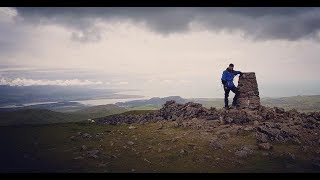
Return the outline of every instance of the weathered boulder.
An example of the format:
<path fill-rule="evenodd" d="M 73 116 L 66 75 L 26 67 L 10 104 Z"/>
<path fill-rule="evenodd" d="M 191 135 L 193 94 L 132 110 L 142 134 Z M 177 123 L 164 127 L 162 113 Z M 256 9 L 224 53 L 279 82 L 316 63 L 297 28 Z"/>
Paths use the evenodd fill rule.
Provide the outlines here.
<path fill-rule="evenodd" d="M 81 146 L 81 150 L 87 150 L 88 149 L 87 146 L 83 145 Z"/>
<path fill-rule="evenodd" d="M 274 109 L 269 107 L 261 106 L 260 106 L 258 110 L 259 114 L 263 119 L 264 120 L 268 120 L 272 119 L 276 117 Z"/>
<path fill-rule="evenodd" d="M 247 116 L 247 114 L 245 110 L 239 109 L 231 109 L 227 114 L 226 112 L 224 119 L 226 123 L 229 123 L 242 124 L 250 121 Z"/>
<path fill-rule="evenodd" d="M 82 134 L 82 137 L 85 138 L 91 138 L 93 136 L 89 135 L 91 134 L 86 133 Z"/>
<path fill-rule="evenodd" d="M 274 107 L 276 113 L 280 113 L 281 114 L 285 113 L 285 112 L 284 108 Z"/>
<path fill-rule="evenodd" d="M 257 133 L 256 131 L 256 138 L 258 142 L 264 143 L 268 142 L 268 135 L 267 135 L 264 133 L 258 131 Z"/>
<path fill-rule="evenodd" d="M 250 146 L 244 146 L 242 147 L 235 152 L 235 155 L 239 157 L 247 157 L 252 154 L 254 153 L 254 148 Z"/>
<path fill-rule="evenodd" d="M 259 149 L 264 150 L 268 150 L 272 149 L 272 145 L 269 143 L 262 143 L 258 144 Z"/>
<path fill-rule="evenodd" d="M 213 150 L 223 149 L 224 146 L 223 145 L 220 140 L 216 139 L 214 139 L 210 141 L 210 145 Z"/>
<path fill-rule="evenodd" d="M 285 124 L 281 124 L 269 122 L 265 122 L 265 123 L 257 128 L 256 139 L 260 142 L 275 141 L 285 142 L 289 140 L 295 140 L 299 135 L 298 131 L 292 129 Z"/>
<path fill-rule="evenodd" d="M 179 104 L 174 101 L 167 101 L 159 111 L 160 116 L 164 119 L 169 120 L 174 119 L 191 119 L 196 118 L 210 120 L 217 120 L 220 118 L 219 114 L 215 108 L 212 108 L 208 109 L 202 106 L 202 104 L 191 102 L 189 102 L 185 104 Z"/>

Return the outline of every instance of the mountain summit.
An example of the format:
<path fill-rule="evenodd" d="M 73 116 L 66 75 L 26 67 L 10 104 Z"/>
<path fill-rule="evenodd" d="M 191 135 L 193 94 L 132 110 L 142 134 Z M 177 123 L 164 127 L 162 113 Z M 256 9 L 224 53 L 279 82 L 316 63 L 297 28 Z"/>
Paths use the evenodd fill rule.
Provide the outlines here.
<path fill-rule="evenodd" d="M 269 149 L 270 144 L 263 144 L 266 143 L 277 142 L 281 143 L 290 142 L 301 144 L 306 144 L 309 146 L 317 146 L 320 141 L 318 134 L 320 134 L 320 112 L 301 113 L 294 109 L 288 110 L 287 111 L 282 108 L 274 107 L 273 108 L 260 105 L 260 98 L 255 73 L 244 73 L 239 79 L 239 94 L 240 107 L 228 109 L 205 108 L 201 104 L 192 102 L 182 103 L 178 103 L 174 100 L 166 101 L 160 110 L 149 112 L 145 114 L 118 114 L 96 119 L 97 124 L 113 124 L 113 125 L 125 123 L 130 124 L 134 123 L 143 124 L 150 122 L 159 122 L 163 124 L 167 122 L 175 122 L 175 127 L 193 128 L 207 132 L 214 132 L 218 129 L 223 129 L 230 134 L 237 134 L 243 130 L 254 133 L 258 146 L 262 148 Z M 230 128 L 233 129 L 231 133 Z"/>

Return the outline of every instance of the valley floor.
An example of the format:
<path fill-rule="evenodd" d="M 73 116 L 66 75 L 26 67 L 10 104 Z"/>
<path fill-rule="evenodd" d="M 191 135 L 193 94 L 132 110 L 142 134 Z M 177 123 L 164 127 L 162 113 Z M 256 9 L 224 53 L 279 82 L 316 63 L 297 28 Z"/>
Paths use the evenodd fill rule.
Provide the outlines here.
<path fill-rule="evenodd" d="M 259 149 L 256 142 L 255 133 L 252 129 L 245 129 L 237 125 L 221 125 L 215 126 L 216 121 L 211 123 L 213 127 L 210 131 L 201 129 L 177 126 L 174 121 L 139 124 L 103 125 L 92 123 L 74 123 L 43 125 L 32 125 L 0 127 L 0 141 L 1 145 L 0 160 L 0 172 L 118 172 L 244 172 L 320 172 L 320 166 L 315 159 L 319 157 L 320 147 L 310 147 L 295 143 L 272 143 L 273 148 L 269 150 L 263 150 Z"/>

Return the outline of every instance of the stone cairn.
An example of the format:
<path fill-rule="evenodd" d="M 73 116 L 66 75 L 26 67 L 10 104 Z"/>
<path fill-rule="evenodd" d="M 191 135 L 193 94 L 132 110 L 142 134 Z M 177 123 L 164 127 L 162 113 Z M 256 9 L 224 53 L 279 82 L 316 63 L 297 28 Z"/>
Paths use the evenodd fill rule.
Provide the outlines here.
<path fill-rule="evenodd" d="M 260 106 L 260 100 L 258 86 L 255 74 L 254 72 L 248 72 L 246 73 L 242 73 L 244 74 L 239 77 L 238 85 L 239 95 L 238 101 L 240 108 L 258 109 Z"/>

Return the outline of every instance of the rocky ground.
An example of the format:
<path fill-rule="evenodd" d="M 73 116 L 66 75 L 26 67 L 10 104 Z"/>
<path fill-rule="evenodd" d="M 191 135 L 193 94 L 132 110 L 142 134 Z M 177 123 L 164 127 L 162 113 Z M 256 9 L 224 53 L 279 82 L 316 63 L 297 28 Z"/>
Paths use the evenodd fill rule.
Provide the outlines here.
<path fill-rule="evenodd" d="M 319 125 L 320 113 L 316 112 L 305 114 L 294 110 L 286 111 L 280 108 L 274 108 L 260 107 L 254 110 L 246 109 L 207 109 L 196 103 L 179 104 L 173 101 L 168 101 L 160 110 L 146 113 L 124 114 L 114 115 L 103 118 L 95 119 L 95 123 L 74 123 L 47 125 L 12 127 L 0 127 L 0 133 L 2 148 L 0 155 L 2 160 L 0 166 L 1 172 L 320 172 L 320 150 Z"/>
<path fill-rule="evenodd" d="M 221 127 L 221 125 L 227 126 L 236 126 L 240 130 L 245 128 L 254 131 L 258 142 L 265 143 L 277 141 L 278 142 L 283 142 L 292 141 L 298 143 L 305 143 L 311 146 L 320 146 L 320 140 L 319 136 L 320 130 L 320 112 L 301 113 L 293 109 L 288 111 L 286 111 L 282 108 L 275 107 L 273 108 L 261 106 L 255 109 L 242 108 L 240 109 L 218 109 L 212 108 L 208 109 L 197 103 L 189 102 L 185 104 L 179 104 L 174 101 L 167 101 L 160 110 L 144 114 L 136 115 L 137 114 L 128 115 L 120 114 L 97 119 L 95 121 L 103 124 L 138 123 L 142 124 L 148 122 L 159 122 L 174 121 L 177 127 L 181 126 L 200 129 L 209 132 Z"/>

